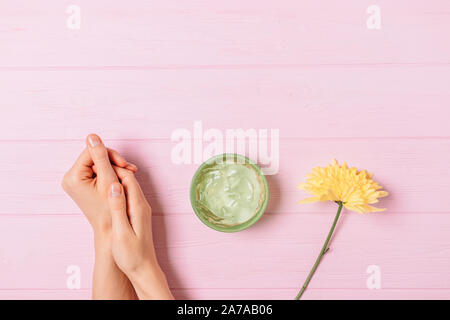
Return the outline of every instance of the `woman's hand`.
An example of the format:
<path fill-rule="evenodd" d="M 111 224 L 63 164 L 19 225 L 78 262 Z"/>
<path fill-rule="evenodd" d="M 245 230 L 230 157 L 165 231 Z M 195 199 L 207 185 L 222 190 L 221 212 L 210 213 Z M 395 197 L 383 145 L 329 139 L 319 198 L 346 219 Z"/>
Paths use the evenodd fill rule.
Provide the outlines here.
<path fill-rule="evenodd" d="M 111 162 L 129 172 L 136 172 L 137 167 L 129 163 L 115 151 L 106 148 L 98 136 L 92 134 L 87 137 L 87 145 L 73 166 L 66 174 L 62 182 L 62 187 L 76 203 L 84 213 L 94 230 L 95 248 L 95 260 L 93 284 L 93 299 L 135 299 L 136 295 L 130 282 L 123 272 L 118 268 L 113 258 L 111 248 L 111 216 L 108 203 L 108 193 L 111 183 L 118 180 Z"/>
<path fill-rule="evenodd" d="M 128 170 L 116 167 L 115 170 L 122 183 L 114 182 L 109 186 L 109 202 L 112 219 L 112 250 L 114 258 L 118 266 L 128 277 L 132 283 L 137 294 L 140 299 L 173 299 L 164 274 L 161 269 L 157 261 L 153 241 L 151 219 L 152 211 L 133 173 Z"/>
<path fill-rule="evenodd" d="M 93 228 L 95 233 L 110 230 L 111 226 L 111 219 L 107 200 L 108 189 L 111 183 L 118 180 L 111 163 L 136 173 L 137 166 L 130 164 L 114 150 L 105 148 L 101 140 L 97 135 L 92 134 L 87 137 L 86 147 L 70 170 L 66 173 L 62 181 L 62 187 L 66 192 L 76 203 L 86 216 L 88 220 Z"/>

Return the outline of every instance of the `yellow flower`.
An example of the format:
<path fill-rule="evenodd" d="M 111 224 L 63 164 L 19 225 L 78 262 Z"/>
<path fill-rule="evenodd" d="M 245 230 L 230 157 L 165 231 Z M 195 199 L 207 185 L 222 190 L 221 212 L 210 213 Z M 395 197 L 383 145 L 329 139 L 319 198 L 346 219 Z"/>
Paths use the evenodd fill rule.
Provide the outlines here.
<path fill-rule="evenodd" d="M 339 166 L 336 160 L 332 160 L 334 162 L 326 167 L 317 167 L 313 169 L 312 173 L 308 174 L 306 183 L 303 183 L 298 186 L 299 189 L 304 190 L 314 196 L 301 201 L 298 203 L 309 203 L 319 201 L 329 201 L 342 202 L 347 209 L 361 213 L 368 212 L 383 211 L 386 209 L 381 209 L 370 205 L 378 202 L 378 198 L 387 196 L 388 192 L 384 191 L 380 185 L 371 179 L 372 175 L 365 171 L 358 171 L 355 167 L 349 168 L 345 162 L 342 166 Z"/>

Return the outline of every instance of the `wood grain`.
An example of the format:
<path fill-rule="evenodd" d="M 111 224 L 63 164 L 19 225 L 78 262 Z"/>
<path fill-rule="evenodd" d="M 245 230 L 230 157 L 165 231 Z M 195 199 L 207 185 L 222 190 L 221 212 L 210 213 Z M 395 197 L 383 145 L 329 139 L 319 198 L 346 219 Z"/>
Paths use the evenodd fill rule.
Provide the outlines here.
<path fill-rule="evenodd" d="M 304 297 L 310 299 L 450 299 L 450 203 L 449 196 L 450 130 L 448 125 L 450 96 L 449 0 L 378 0 L 383 28 L 369 31 L 366 26 L 368 2 L 331 0 L 325 4 L 310 0 L 146 1 L 121 2 L 77 0 L 82 16 L 80 31 L 66 28 L 67 4 L 56 0 L 29 1 L 19 0 L 0 2 L 0 111 L 0 299 L 85 299 L 90 297 L 93 256 L 92 233 L 81 212 L 60 188 L 60 180 L 84 146 L 83 138 L 92 131 L 100 134 L 107 143 L 140 167 L 138 178 L 153 207 L 157 252 L 176 297 L 191 299 L 291 299 L 297 292 L 319 251 L 336 209 L 334 204 L 296 205 L 306 195 L 295 188 L 312 168 L 336 158 L 372 172 L 391 195 L 379 204 L 388 210 L 379 214 L 361 215 L 345 212 L 329 250 Z M 169 155 L 174 145 L 170 138 L 176 128 L 192 129 L 195 120 L 201 121 L 205 129 L 280 129 L 279 172 L 269 177 L 270 205 L 262 220 L 249 230 L 235 234 L 220 234 L 205 227 L 193 214 L 188 200 L 189 182 L 198 164 L 174 165 Z M 80 291 L 66 288 L 67 265 L 79 265 L 83 274 Z M 366 285 L 368 265 L 379 265 L 381 272 L 381 290 L 369 290 Z"/>
<path fill-rule="evenodd" d="M 447 125 L 450 75 L 450 66 L 408 66 L 402 67 L 356 66 L 320 67 L 312 68 L 265 69 L 247 70 L 178 70 L 118 71 L 0 71 L 0 85 L 2 89 L 2 109 L 4 117 L 8 119 L 0 128 L 1 139 L 19 140 L 24 139 L 79 139 L 91 131 L 96 131 L 106 139 L 169 139 L 176 128 L 193 129 L 193 121 L 201 120 L 204 128 L 231 129 L 237 128 L 280 129 L 280 137 L 289 138 L 386 137 L 448 137 L 450 133 Z"/>
<path fill-rule="evenodd" d="M 268 177 L 270 196 L 268 208 L 269 214 L 312 212 L 326 213 L 334 210 L 334 204 L 297 205 L 297 201 L 308 195 L 297 189 L 297 185 L 304 180 L 313 167 L 330 163 L 333 158 L 343 161 L 347 160 L 350 164 L 376 174 L 373 178 L 391 193 L 390 197 L 381 200 L 379 206 L 386 208 L 392 213 L 418 213 L 422 212 L 449 213 L 450 201 L 446 195 L 450 187 L 450 173 L 444 169 L 450 161 L 450 139 L 285 139 L 280 140 L 279 158 L 279 173 Z M 43 141 L 3 142 L 0 146 L 0 153 L 8 156 L 0 158 L 0 171 L 4 178 L 0 183 L 0 214 L 80 214 L 79 210 L 61 189 L 60 183 L 64 174 L 84 147 L 84 141 L 67 141 Z M 116 140 L 107 140 L 106 144 L 118 150 L 128 159 L 139 166 L 138 178 L 156 214 L 170 215 L 191 214 L 192 210 L 189 201 L 189 184 L 198 165 L 173 164 L 170 156 L 171 150 L 176 143 L 165 140 L 146 140 L 138 141 Z M 30 200 L 35 204 L 30 207 Z"/>
<path fill-rule="evenodd" d="M 382 29 L 374 32 L 366 29 L 366 9 L 372 3 L 357 1 L 328 1 L 325 5 L 311 0 L 307 1 L 285 0 L 281 1 L 259 0 L 242 1 L 236 0 L 213 2 L 206 0 L 182 1 L 155 1 L 135 0 L 132 4 L 121 2 L 77 0 L 82 12 L 81 29 L 77 31 L 69 30 L 66 26 L 68 4 L 55 0 L 48 0 L 31 3 L 25 0 L 2 1 L 0 8 L 2 15 L 2 29 L 0 41 L 3 45 L 0 54 L 1 65 L 9 67 L 55 67 L 62 68 L 84 66 L 91 68 L 100 68 L 107 66 L 192 67 L 219 67 L 225 65 L 251 68 L 270 65 L 288 67 L 293 65 L 342 64 L 367 64 L 449 63 L 450 47 L 446 41 L 450 24 L 448 17 L 450 5 L 446 0 L 423 1 L 419 0 L 379 0 L 375 3 L 382 8 Z"/>
<path fill-rule="evenodd" d="M 207 228 L 193 215 L 154 217 L 153 224 L 157 253 L 162 267 L 167 272 L 169 284 L 173 289 L 202 288 L 297 288 L 306 276 L 319 251 L 334 214 L 303 213 L 284 215 L 267 215 L 249 230 L 234 234 L 219 233 Z M 445 274 L 450 266 L 450 224 L 447 215 L 429 213 L 410 215 L 381 214 L 362 215 L 346 213 L 341 221 L 332 243 L 330 251 L 310 285 L 314 288 L 353 289 L 366 289 L 367 269 L 369 265 L 379 265 L 382 277 L 382 289 L 446 289 L 450 284 L 449 279 L 437 276 Z M 71 216 L 1 216 L 0 230 L 3 238 L 15 246 L 1 246 L 2 270 L 0 277 L 1 289 L 65 289 L 67 265 L 80 265 L 83 290 L 89 288 L 93 261 L 93 247 L 90 227 L 83 217 Z"/>
<path fill-rule="evenodd" d="M 339 300 L 346 299 L 361 300 L 365 299 L 382 300 L 386 299 L 437 300 L 442 300 L 450 298 L 450 290 L 446 289 L 441 290 L 415 289 L 382 289 L 378 290 L 356 289 L 323 289 L 309 288 L 302 298 L 306 300 L 313 299 L 328 299 Z M 251 299 L 274 300 L 290 299 L 297 294 L 297 289 L 249 289 L 245 288 L 235 289 L 220 288 L 216 289 L 177 289 L 171 290 L 177 299 L 230 300 Z M 91 299 L 91 289 L 68 290 L 59 289 L 51 290 L 46 289 L 38 290 L 24 289 L 26 290 L 0 290 L 0 299 L 4 300 L 21 299 L 34 299 L 43 300 L 50 299 L 67 300 Z"/>

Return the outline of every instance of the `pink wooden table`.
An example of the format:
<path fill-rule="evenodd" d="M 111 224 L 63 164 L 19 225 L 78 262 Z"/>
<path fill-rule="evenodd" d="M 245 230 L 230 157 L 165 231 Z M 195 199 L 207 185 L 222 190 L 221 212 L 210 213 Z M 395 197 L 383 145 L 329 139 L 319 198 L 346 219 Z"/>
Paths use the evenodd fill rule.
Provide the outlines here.
<path fill-rule="evenodd" d="M 334 158 L 370 171 L 392 195 L 379 203 L 387 212 L 367 215 L 345 212 L 330 249 L 304 297 L 311 299 L 345 299 L 450 298 L 450 124 L 450 4 L 449 0 L 305 1 L 223 0 L 169 1 L 43 0 L 2 0 L 0 6 L 0 100 L 2 124 L 0 128 L 0 298 L 90 298 L 93 257 L 92 232 L 83 215 L 60 188 L 60 180 L 83 147 L 85 135 L 94 131 L 140 167 L 139 178 L 153 207 L 157 253 L 177 298 L 242 298 L 293 299 L 321 248 L 337 208 L 332 204 L 296 205 L 306 195 L 295 188 L 314 165 L 325 165 Z M 271 198 L 266 214 L 252 229 L 234 234 L 224 234 L 208 229 L 193 215 L 188 196 L 190 180 L 198 164 L 175 164 L 170 154 L 176 144 L 170 137 L 179 127 L 193 132 L 194 121 L 201 121 L 204 129 L 279 129 L 279 171 L 268 177 Z M 79 271 L 80 286 L 70 284 L 70 277 Z M 369 284 L 375 272 L 379 280 L 376 289 Z"/>

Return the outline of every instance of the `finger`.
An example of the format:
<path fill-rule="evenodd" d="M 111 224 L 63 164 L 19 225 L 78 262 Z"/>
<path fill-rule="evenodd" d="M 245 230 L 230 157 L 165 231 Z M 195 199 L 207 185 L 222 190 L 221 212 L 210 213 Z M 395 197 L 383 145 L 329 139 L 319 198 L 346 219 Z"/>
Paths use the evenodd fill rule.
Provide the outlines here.
<path fill-rule="evenodd" d="M 132 227 L 136 234 L 141 234 L 145 226 L 147 220 L 148 208 L 148 203 L 136 178 L 134 174 L 130 171 L 119 167 L 114 167 L 115 171 L 120 180 L 125 191 L 127 202 L 127 210 L 130 220 Z"/>
<path fill-rule="evenodd" d="M 125 167 L 129 164 L 128 163 L 125 158 L 120 155 L 116 150 L 109 148 L 107 148 L 109 159 L 110 157 L 110 162 L 114 163 L 115 164 L 120 167 Z"/>
<path fill-rule="evenodd" d="M 126 200 L 124 190 L 122 186 L 119 182 L 115 182 L 111 184 L 108 199 L 111 213 L 112 221 L 112 227 L 113 233 L 117 236 L 129 235 L 133 232 L 128 219 L 126 207 Z"/>
<path fill-rule="evenodd" d="M 75 162 L 73 167 L 76 168 L 82 168 L 89 167 L 93 165 L 93 161 L 89 152 L 87 148 L 85 148 L 79 156 Z"/>
<path fill-rule="evenodd" d="M 93 173 L 91 166 L 93 163 L 88 150 L 85 148 L 65 176 L 64 180 L 76 181 L 80 182 L 84 180 L 92 179 Z"/>
<path fill-rule="evenodd" d="M 134 174 L 131 170 L 129 170 L 115 166 L 113 166 L 114 171 L 126 190 L 128 197 L 128 193 L 129 193 L 131 197 L 135 198 L 140 197 L 145 199 L 144 193 L 143 192 Z"/>
<path fill-rule="evenodd" d="M 113 169 L 115 170 L 117 176 L 117 172 L 116 170 L 120 169 L 127 170 L 134 174 L 137 170 L 137 168 L 132 166 L 127 165 L 125 168 L 121 168 L 117 166 L 113 164 L 112 165 Z M 96 174 L 97 174 L 97 168 L 94 164 L 92 167 L 92 171 Z"/>
<path fill-rule="evenodd" d="M 90 154 L 88 148 L 85 148 L 76 161 L 73 166 L 77 171 L 83 170 L 83 172 L 88 168 L 92 167 L 92 171 L 95 173 L 97 173 L 94 163 Z M 128 162 L 115 150 L 107 148 L 108 154 L 111 162 L 120 167 L 128 169 L 136 173 L 138 169 L 136 165 Z"/>
<path fill-rule="evenodd" d="M 89 152 L 96 167 L 98 179 L 109 182 L 117 181 L 117 177 L 113 169 L 109 159 L 108 152 L 101 140 L 100 137 L 94 134 L 90 134 L 87 138 L 87 143 Z"/>
<path fill-rule="evenodd" d="M 128 162 L 127 166 L 125 168 L 134 172 L 135 174 L 138 170 L 138 167 L 135 165 L 129 162 Z"/>
<path fill-rule="evenodd" d="M 138 168 L 135 164 L 129 162 L 115 150 L 110 148 L 107 148 L 109 157 L 110 158 L 110 162 L 120 167 L 128 169 L 134 172 L 137 172 Z"/>

